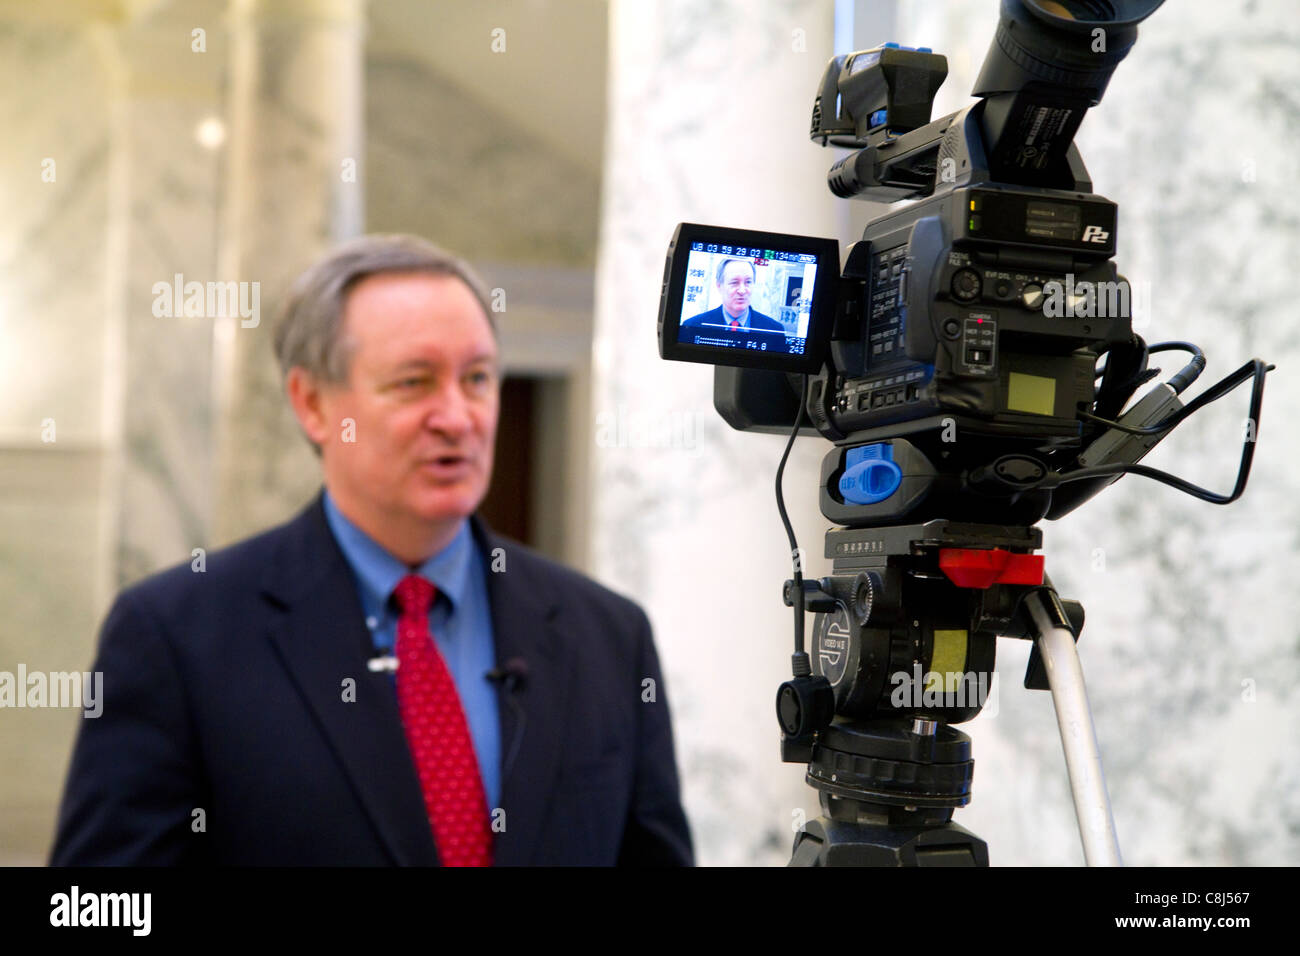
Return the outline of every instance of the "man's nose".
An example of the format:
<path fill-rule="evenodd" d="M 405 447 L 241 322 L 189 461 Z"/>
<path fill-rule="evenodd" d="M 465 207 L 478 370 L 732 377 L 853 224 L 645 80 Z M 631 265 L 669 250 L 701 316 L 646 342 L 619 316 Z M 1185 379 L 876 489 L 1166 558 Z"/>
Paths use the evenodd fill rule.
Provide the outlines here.
<path fill-rule="evenodd" d="M 425 425 L 431 430 L 442 433 L 451 438 L 459 439 L 473 427 L 473 421 L 469 399 L 465 396 L 458 384 L 450 384 L 434 395 L 432 404 L 425 417 Z"/>

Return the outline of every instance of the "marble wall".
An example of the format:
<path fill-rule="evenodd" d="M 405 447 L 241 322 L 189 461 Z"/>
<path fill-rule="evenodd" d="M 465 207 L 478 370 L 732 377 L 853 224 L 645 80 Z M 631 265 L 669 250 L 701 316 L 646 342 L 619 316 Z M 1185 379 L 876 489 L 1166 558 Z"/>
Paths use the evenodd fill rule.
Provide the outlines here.
<path fill-rule="evenodd" d="M 806 140 L 811 95 L 832 48 L 833 10 L 828 0 L 764 4 L 670 2 L 650 4 L 615 2 L 611 8 L 609 114 L 600 255 L 597 271 L 594 413 L 601 422 L 627 425 L 596 434 L 593 513 L 593 574 L 644 602 L 653 620 L 675 722 L 686 803 L 702 864 L 776 863 L 788 857 L 796 810 L 815 816 L 816 796 L 802 784 L 802 767 L 780 764 L 773 702 L 777 686 L 789 674 L 791 617 L 781 600 L 781 584 L 789 570 L 789 548 L 773 502 L 773 476 L 785 439 L 732 432 L 712 410 L 712 371 L 709 366 L 659 361 L 655 333 L 663 256 L 677 222 L 690 221 L 809 235 L 826 234 L 836 209 L 823 177 L 832 157 Z M 824 524 L 812 494 L 822 453 L 819 439 L 798 442 L 786 472 L 787 502 L 813 573 L 818 573 Z"/>
<path fill-rule="evenodd" d="M 1297 649 L 1297 390 L 1286 357 L 1297 350 L 1290 285 L 1300 232 L 1300 118 L 1295 98 L 1300 20 L 1288 2 L 1183 0 L 1155 13 L 1077 138 L 1098 192 L 1120 203 L 1118 266 L 1129 278 L 1150 283 L 1150 311 L 1140 331 L 1151 341 L 1188 338 L 1204 346 L 1211 362 L 1193 394 L 1257 354 L 1273 362 L 1251 484 L 1244 498 L 1227 508 L 1207 504 L 1145 479 L 1128 476 L 1074 514 L 1044 527 L 1048 568 L 1061 592 L 1086 604 L 1089 618 L 1080 645 L 1122 850 L 1129 864 L 1282 864 L 1300 859 L 1295 751 L 1288 726 L 1300 713 Z M 677 221 L 717 222 L 768 230 L 836 236 L 845 218 L 821 185 L 831 156 L 806 141 L 807 112 L 830 47 L 832 11 L 827 3 L 713 4 L 615 2 L 611 36 L 610 127 L 597 301 L 596 410 L 618 407 L 651 423 L 695 415 L 691 442 L 598 451 L 594 570 L 645 601 L 656 625 L 674 706 L 689 811 L 705 863 L 777 863 L 788 856 L 794 810 L 816 807 L 796 768 L 778 763 L 771 697 L 788 664 L 789 616 L 778 599 L 787 551 L 770 492 L 781 440 L 731 432 L 712 411 L 707 368 L 659 361 L 652 333 L 663 250 Z M 967 725 L 976 758 L 974 801 L 955 818 L 988 840 L 994 864 L 1079 864 L 1082 854 L 1051 699 L 1020 687 L 1029 646 L 1007 639 L 999 647 L 1000 703 Z M 940 4 L 859 4 L 859 45 L 893 40 L 946 53 L 951 70 L 934 115 L 964 107 L 996 24 L 995 0 L 954 0 Z M 1248 396 L 1244 388 L 1187 422 L 1146 460 L 1217 491 L 1232 487 Z M 786 483 L 802 545 L 818 551 L 825 522 L 811 505 L 819 440 L 800 440 Z M 861 37 L 863 22 L 893 19 L 892 35 Z M 807 52 L 790 48 L 802 28 Z"/>
<path fill-rule="evenodd" d="M 315 495 L 320 486 L 319 466 L 287 404 L 273 348 L 273 334 L 287 290 L 297 274 L 332 246 L 362 233 L 364 220 L 363 89 L 365 8 L 362 0 L 312 0 L 287 4 L 274 0 L 244 0 L 230 5 L 230 62 L 226 115 L 230 128 L 220 209 L 219 279 L 257 285 L 261 314 L 224 317 L 214 323 L 214 413 L 216 417 L 213 540 L 223 545 L 285 521 Z"/>
<path fill-rule="evenodd" d="M 0 450 L 5 520 L 0 530 L 6 615 L 0 634 L 0 669 L 79 670 L 89 663 L 102 614 L 120 585 L 190 557 L 192 548 L 209 544 L 212 455 L 212 323 L 206 318 L 156 311 L 154 284 L 181 275 L 202 281 L 214 278 L 220 177 L 221 82 L 226 66 L 221 3 L 204 1 L 134 19 L 105 6 L 94 16 L 35 10 L 0 18 L 5 80 L 0 101 L 9 134 L 3 155 L 7 224 L 0 232 L 0 287 L 6 313 L 0 348 Z M 40 862 L 45 852 L 77 717 L 66 710 L 6 710 L 0 758 L 7 771 L 0 789 L 0 860 Z"/>
<path fill-rule="evenodd" d="M 0 669 L 13 672 L 20 661 L 33 670 L 66 670 L 84 667 L 101 599 L 109 587 L 104 572 L 112 546 L 100 501 L 105 474 L 103 396 L 114 384 L 101 362 L 102 344 L 117 317 L 105 284 L 110 267 L 103 226 L 112 200 L 107 157 L 116 132 L 104 95 L 114 85 L 115 65 L 98 32 L 64 24 L 0 22 L 0 116 L 7 132 L 0 158 L 0 194 L 6 214 L 0 237 L 0 599 L 5 609 L 0 628 Z M 48 744 L 70 738 L 77 719 L 75 711 L 5 710 L 0 728 L 0 801 L 0 861 L 37 862 L 51 821 L 50 796 L 66 765 L 66 748 Z M 68 74 L 80 74 L 87 82 L 70 91 L 62 81 Z"/>

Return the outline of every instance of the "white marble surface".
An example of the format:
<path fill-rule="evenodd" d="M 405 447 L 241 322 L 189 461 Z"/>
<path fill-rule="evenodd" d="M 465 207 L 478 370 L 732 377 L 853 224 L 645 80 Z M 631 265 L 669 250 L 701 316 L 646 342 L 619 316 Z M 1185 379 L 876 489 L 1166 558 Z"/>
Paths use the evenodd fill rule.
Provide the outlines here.
<path fill-rule="evenodd" d="M 285 292 L 299 273 L 334 244 L 358 235 L 363 229 L 365 174 L 363 159 L 364 9 L 360 0 L 315 0 L 287 8 L 271 5 L 235 6 L 229 23 L 230 75 L 226 114 L 230 127 L 220 204 L 221 240 L 216 267 L 221 280 L 259 283 L 262 315 L 254 325 L 230 318 L 214 323 L 216 457 L 213 544 L 227 544 L 284 521 L 314 495 L 320 484 L 319 466 L 288 406 L 272 343 Z"/>
<path fill-rule="evenodd" d="M 831 50 L 832 14 L 828 1 L 769 4 L 668 2 L 612 5 L 609 114 L 600 256 L 597 271 L 594 414 L 598 423 L 623 418 L 640 423 L 646 439 L 597 444 L 593 508 L 593 574 L 644 602 L 653 620 L 673 709 L 685 798 L 702 864 L 778 863 L 789 856 L 796 808 L 814 815 L 815 794 L 802 784 L 802 768 L 779 763 L 773 700 L 790 664 L 790 613 L 781 602 L 780 587 L 789 570 L 788 546 L 773 503 L 772 483 L 784 439 L 731 432 L 712 409 L 712 371 L 709 366 L 659 361 L 655 337 L 658 291 L 667 241 L 680 220 L 813 235 L 825 234 L 835 205 L 823 182 L 829 154 L 806 142 L 811 95 Z M 822 520 L 811 494 L 822 452 L 819 439 L 798 444 L 785 478 L 791 514 L 814 568 L 820 567 Z"/>
<path fill-rule="evenodd" d="M 1300 860 L 1297 752 L 1289 728 L 1300 712 L 1297 650 L 1297 389 L 1287 375 L 1296 324 L 1291 299 L 1300 222 L 1297 174 L 1300 18 L 1291 3 L 1182 0 L 1155 14 L 1077 137 L 1098 192 L 1121 204 L 1118 265 L 1129 278 L 1153 284 L 1148 341 L 1189 338 L 1205 347 L 1211 362 L 1194 393 L 1257 354 L 1274 362 L 1251 485 L 1244 499 L 1227 508 L 1202 503 L 1142 478 L 1128 477 L 1063 521 L 1044 524 L 1048 567 L 1062 593 L 1085 602 L 1090 617 L 1080 645 L 1122 848 L 1129 864 L 1281 864 Z M 806 141 L 807 110 L 829 48 L 828 4 L 717 5 L 615 3 L 611 50 L 610 128 L 598 283 L 595 412 L 621 406 L 653 423 L 687 412 L 697 416 L 692 447 L 599 450 L 595 521 L 597 573 L 646 602 L 654 621 L 673 699 L 687 802 L 703 863 L 778 863 L 788 856 L 793 810 L 816 806 L 797 768 L 778 763 L 771 697 L 788 664 L 789 618 L 777 595 L 788 564 L 770 489 L 781 441 L 731 432 L 712 411 L 708 368 L 658 361 L 653 333 L 663 249 L 680 219 L 834 236 L 838 219 L 822 183 L 829 156 Z M 976 760 L 974 800 L 956 819 L 988 840 L 994 864 L 1078 864 L 1082 855 L 1050 696 L 1021 688 L 1028 646 L 1004 640 L 999 647 L 1000 707 L 968 724 Z M 949 56 L 950 74 L 934 115 L 964 106 L 997 20 L 994 0 L 958 0 L 943 4 L 899 3 L 896 35 L 873 38 L 931 47 Z M 1240 390 L 1187 423 L 1147 460 L 1220 492 L 1232 485 L 1247 391 Z M 811 502 L 822 445 L 810 439 L 797 452 L 786 482 L 803 546 L 818 554 L 825 523 Z M 795 25 L 807 29 L 808 53 L 792 56 L 787 39 Z"/>
<path fill-rule="evenodd" d="M 119 31 L 112 46 L 124 78 L 109 99 L 117 130 L 108 169 L 115 170 L 113 213 L 103 225 L 112 259 L 112 288 L 121 316 L 101 357 L 117 384 L 104 398 L 117 425 L 106 445 L 118 462 L 114 483 L 105 489 L 115 514 L 114 587 L 132 582 L 162 567 L 189 560 L 193 547 L 207 547 L 212 505 L 213 431 L 212 395 L 213 321 L 210 317 L 156 316 L 154 283 L 172 283 L 176 274 L 202 282 L 217 279 L 218 203 L 223 152 L 203 146 L 194 133 L 201 122 L 222 112 L 221 87 L 226 67 L 217 30 L 208 37 L 217 50 L 199 55 L 177 39 L 186 20 L 167 19 L 159 23 L 143 22 Z M 156 78 L 163 69 L 188 81 L 161 89 Z"/>
<path fill-rule="evenodd" d="M 190 51 L 187 34 L 150 20 L 112 25 L 92 18 L 48 21 L 37 16 L 0 25 L 4 79 L 0 107 L 8 134 L 0 159 L 7 218 L 0 235 L 0 440 L 3 444 L 5 519 L 0 526 L 6 620 L 0 630 L 0 667 L 63 670 L 86 667 L 106 604 L 119 584 L 188 557 L 191 548 L 204 542 L 208 487 L 210 326 L 202 320 L 159 318 L 152 313 L 152 283 L 179 270 L 207 278 L 211 267 L 216 159 L 195 141 L 194 127 L 219 104 L 219 55 L 205 60 Z M 0 855 L 6 862 L 42 862 L 76 720 L 63 711 L 10 711 L 5 714 Z M 212 4 L 192 4 L 181 24 L 206 23 Z M 185 80 L 159 84 L 157 76 L 182 64 Z M 45 418 L 53 419 L 55 441 L 41 441 Z M 46 157 L 54 161 L 52 181 L 41 178 Z"/>
<path fill-rule="evenodd" d="M 500 262 L 591 267 L 600 185 L 598 174 L 552 149 L 544 140 L 484 109 L 477 90 L 468 90 L 417 59 L 371 53 L 366 64 L 367 137 L 366 141 L 367 217 L 369 230 L 413 232 L 450 245 L 474 263 Z"/>
<path fill-rule="evenodd" d="M 0 669 L 13 673 L 20 661 L 36 672 L 84 668 L 96 617 L 96 587 L 102 554 L 100 511 L 103 367 L 106 259 L 101 228 L 109 203 L 110 183 L 104 163 L 111 136 L 102 93 L 111 80 L 93 34 L 71 27 L 0 22 L 0 120 L 6 132 L 0 154 L 0 200 L 6 215 L 0 234 L 0 605 Z M 69 739 L 78 716 L 65 709 L 5 709 L 0 718 L 0 863 L 39 863 L 53 818 L 50 797 L 65 770 L 66 749 L 48 743 Z M 62 79 L 79 72 L 86 83 L 69 90 Z"/>
<path fill-rule="evenodd" d="M 106 165 L 110 131 L 103 90 L 110 80 L 93 35 L 82 29 L 0 21 L 0 119 L 6 132 L 0 155 L 0 205 L 5 211 L 5 225 L 0 235 L 0 442 L 42 446 L 43 421 L 53 418 L 55 439 L 73 445 L 97 442 L 103 435 L 100 414 L 103 373 L 97 348 L 103 336 L 105 261 L 102 224 L 107 214 L 109 186 Z M 78 71 L 90 81 L 69 89 L 63 78 Z"/>

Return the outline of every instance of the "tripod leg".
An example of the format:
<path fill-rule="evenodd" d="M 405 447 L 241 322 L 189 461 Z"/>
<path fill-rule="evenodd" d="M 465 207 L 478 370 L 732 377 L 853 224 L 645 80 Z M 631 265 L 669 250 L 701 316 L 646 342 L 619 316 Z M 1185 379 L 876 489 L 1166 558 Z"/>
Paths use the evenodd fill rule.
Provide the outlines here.
<path fill-rule="evenodd" d="M 1025 603 L 1036 633 L 1036 642 L 1048 676 L 1057 717 L 1087 866 L 1122 866 L 1115 827 L 1105 783 L 1096 735 L 1074 637 L 1067 625 L 1067 618 L 1054 591 L 1038 590 L 1026 597 Z"/>

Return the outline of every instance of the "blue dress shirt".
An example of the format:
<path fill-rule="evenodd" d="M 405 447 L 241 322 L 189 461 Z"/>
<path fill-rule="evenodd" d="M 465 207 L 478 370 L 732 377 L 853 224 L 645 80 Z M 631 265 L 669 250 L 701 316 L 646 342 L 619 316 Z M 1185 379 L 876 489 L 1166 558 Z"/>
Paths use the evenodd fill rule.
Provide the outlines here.
<path fill-rule="evenodd" d="M 339 512 L 327 490 L 323 494 L 327 522 L 353 572 L 364 613 L 376 650 L 383 654 L 394 654 L 398 611 L 389 600 L 400 579 L 415 572 L 433 583 L 438 593 L 429 615 L 431 632 L 455 682 L 469 726 L 490 811 L 500 804 L 500 729 L 496 689 L 485 675 L 497 666 L 484 561 L 467 520 L 463 520 L 456 536 L 447 547 L 414 569 L 392 555 Z"/>
<path fill-rule="evenodd" d="M 724 304 L 722 312 L 722 322 L 729 327 L 732 321 L 738 321 L 740 329 L 748 331 L 749 327 L 750 307 L 746 308 L 744 313 L 739 317 L 734 319 L 727 311 Z"/>

